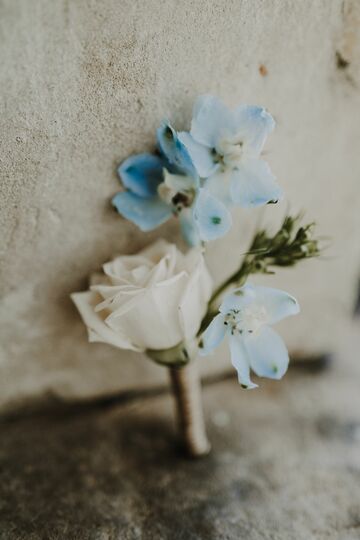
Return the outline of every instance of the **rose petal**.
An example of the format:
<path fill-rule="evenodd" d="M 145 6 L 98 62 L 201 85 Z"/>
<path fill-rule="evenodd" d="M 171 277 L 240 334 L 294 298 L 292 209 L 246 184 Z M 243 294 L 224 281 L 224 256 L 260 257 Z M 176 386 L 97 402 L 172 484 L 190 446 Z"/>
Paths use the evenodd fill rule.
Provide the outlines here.
<path fill-rule="evenodd" d="M 128 335 L 118 331 L 115 332 L 114 330 L 108 327 L 103 318 L 105 315 L 99 313 L 95 313 L 94 309 L 99 301 L 99 296 L 96 292 L 86 291 L 87 292 L 74 293 L 70 295 L 77 308 L 87 328 L 89 340 L 91 342 L 102 342 L 107 343 L 122 349 L 128 349 L 141 352 L 141 351 L 145 350 L 137 344 L 136 346 L 130 339 Z"/>
<path fill-rule="evenodd" d="M 210 298 L 212 289 L 212 280 L 208 271 L 205 265 L 204 260 L 200 253 L 195 253 L 194 251 L 187 255 L 187 261 L 189 267 L 189 279 L 185 287 L 179 307 L 179 312 L 180 322 L 185 338 L 189 340 L 195 337 L 199 329 L 202 319 L 205 314 L 208 302 Z M 194 269 L 190 265 L 195 263 Z"/>

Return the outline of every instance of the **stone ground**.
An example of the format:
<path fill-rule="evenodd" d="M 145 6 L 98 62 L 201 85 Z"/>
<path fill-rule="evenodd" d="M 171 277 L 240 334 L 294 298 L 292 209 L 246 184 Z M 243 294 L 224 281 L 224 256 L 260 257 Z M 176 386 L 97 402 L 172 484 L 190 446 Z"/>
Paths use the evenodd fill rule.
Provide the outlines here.
<path fill-rule="evenodd" d="M 176 443 L 171 397 L 165 391 L 111 402 L 53 408 L 47 411 L 3 418 L 0 428 L 0 540 L 151 540 L 239 539 L 254 540 L 354 540 L 360 538 L 360 450 L 359 333 L 354 324 L 330 367 L 319 371 L 293 368 L 281 383 L 264 382 L 259 390 L 248 392 L 241 390 L 234 378 L 205 384 L 204 396 L 208 430 L 213 447 L 211 455 L 201 460 L 190 461 L 183 457 Z"/>

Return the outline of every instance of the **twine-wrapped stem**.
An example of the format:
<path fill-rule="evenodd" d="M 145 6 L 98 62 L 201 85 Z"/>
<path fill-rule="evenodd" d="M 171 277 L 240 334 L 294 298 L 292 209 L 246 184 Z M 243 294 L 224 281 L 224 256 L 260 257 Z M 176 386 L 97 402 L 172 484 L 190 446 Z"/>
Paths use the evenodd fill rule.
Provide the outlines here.
<path fill-rule="evenodd" d="M 187 454 L 192 457 L 200 457 L 209 453 L 211 447 L 206 435 L 201 394 L 201 386 L 196 361 L 192 361 L 180 367 L 171 367 L 169 368 L 176 405 L 177 414 L 180 431 L 185 447 Z"/>

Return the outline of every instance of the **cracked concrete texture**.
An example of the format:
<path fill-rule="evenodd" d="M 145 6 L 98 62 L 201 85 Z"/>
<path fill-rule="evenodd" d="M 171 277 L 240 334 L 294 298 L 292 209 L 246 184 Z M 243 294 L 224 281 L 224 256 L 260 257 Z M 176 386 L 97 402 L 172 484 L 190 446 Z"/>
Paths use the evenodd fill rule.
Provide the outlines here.
<path fill-rule="evenodd" d="M 0 540 L 7 540 L 232 540 L 358 540 L 360 532 L 360 397 L 358 389 L 360 370 L 358 359 L 359 344 L 358 321 L 343 337 L 339 355 L 330 369 L 315 374 L 293 369 L 282 382 L 261 381 L 260 389 L 244 392 L 234 379 L 206 386 L 204 396 L 207 427 L 213 448 L 211 455 L 201 460 L 187 461 L 177 448 L 172 415 L 173 404 L 169 395 L 139 399 L 108 408 L 96 406 L 63 408 L 22 418 L 10 417 L 0 422 Z"/>
<path fill-rule="evenodd" d="M 153 148 L 155 129 L 163 117 L 169 117 L 180 127 L 189 122 L 192 102 L 197 95 L 206 92 L 217 94 L 231 106 L 241 102 L 264 104 L 275 116 L 278 126 L 267 147 L 267 158 L 285 190 L 292 209 L 306 208 L 309 221 L 316 217 L 321 233 L 334 237 L 328 260 L 309 263 L 294 271 L 281 273 L 275 278 L 265 278 L 269 285 L 281 286 L 297 296 L 302 306 L 302 314 L 282 327 L 289 346 L 310 351 L 335 348 L 339 336 L 351 313 L 360 263 L 359 242 L 355 242 L 360 228 L 358 177 L 360 172 L 359 81 L 359 3 L 355 1 L 249 0 L 202 2 L 103 0 L 93 1 L 0 0 L 0 39 L 3 53 L 0 70 L 1 104 L 0 269 L 0 406 L 9 407 L 24 399 L 55 393 L 65 398 L 90 396 L 157 382 L 164 379 L 163 371 L 135 355 L 87 343 L 83 327 L 67 295 L 86 286 L 88 275 L 116 253 L 134 252 L 161 234 L 170 239 L 177 239 L 176 222 L 146 236 L 111 212 L 109 200 L 119 187 L 114 173 L 116 164 L 131 153 Z M 208 262 L 217 280 L 234 268 L 259 217 L 257 213 L 240 212 L 236 226 L 226 241 L 209 246 Z M 273 223 L 286 210 L 286 203 L 279 208 L 268 208 L 261 219 Z M 205 371 L 222 369 L 227 359 L 221 354 L 203 364 Z"/>

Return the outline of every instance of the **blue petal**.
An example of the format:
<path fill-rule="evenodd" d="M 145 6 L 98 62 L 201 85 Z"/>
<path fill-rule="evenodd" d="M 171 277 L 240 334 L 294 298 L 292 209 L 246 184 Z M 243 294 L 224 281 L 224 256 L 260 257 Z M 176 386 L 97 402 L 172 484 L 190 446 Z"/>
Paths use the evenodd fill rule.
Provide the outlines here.
<path fill-rule="evenodd" d="M 199 97 L 196 101 L 193 110 L 193 114 L 190 133 L 195 140 L 202 144 L 211 148 L 215 148 L 221 134 L 225 131 L 231 130 L 233 124 L 231 112 L 229 110 L 218 98 L 210 95 L 205 95 Z"/>
<path fill-rule="evenodd" d="M 199 176 L 203 178 L 207 178 L 208 177 L 215 172 L 215 170 L 219 167 L 218 163 L 214 162 L 214 157 L 210 148 L 201 144 L 194 140 L 190 134 L 186 132 L 180 132 L 178 135 L 179 140 L 182 142 L 188 151 L 190 156 Z"/>
<path fill-rule="evenodd" d="M 136 224 L 142 231 L 149 231 L 154 229 L 169 219 L 172 215 L 172 211 L 170 207 L 160 199 L 158 197 L 144 198 L 127 191 L 116 194 L 112 199 L 112 203 L 117 210 L 122 216 Z"/>
<path fill-rule="evenodd" d="M 199 350 L 199 354 L 204 356 L 208 354 L 218 347 L 222 341 L 224 337 L 226 332 L 226 328 L 224 324 L 224 316 L 221 314 L 216 315 L 212 321 L 205 331 L 201 336 L 202 346 Z"/>
<path fill-rule="evenodd" d="M 233 206 L 233 202 L 230 195 L 231 173 L 230 169 L 224 171 L 218 170 L 208 178 L 204 182 L 203 187 L 212 195 L 216 198 L 224 203 L 228 207 Z"/>
<path fill-rule="evenodd" d="M 289 359 L 288 352 L 282 338 L 273 330 L 269 327 L 263 326 L 259 333 L 245 339 L 244 341 L 247 352 L 250 359 L 250 365 L 254 372 L 259 376 L 274 379 L 281 379 L 286 372 L 288 367 Z"/>
<path fill-rule="evenodd" d="M 220 308 L 220 312 L 226 315 L 229 311 L 234 310 L 240 310 L 252 303 L 256 300 L 256 288 L 251 285 L 245 285 L 242 287 L 234 290 L 230 293 L 226 295 L 221 304 Z"/>
<path fill-rule="evenodd" d="M 176 172 L 184 173 L 193 177 L 196 178 L 198 177 L 196 170 L 189 153 L 184 144 L 180 141 L 176 132 L 169 123 L 163 122 L 157 132 L 157 138 L 159 147 L 162 153 L 173 167 L 176 167 L 171 172 L 178 173 Z"/>
<path fill-rule="evenodd" d="M 158 185 L 162 182 L 163 178 L 162 170 L 164 166 L 164 162 L 160 157 L 150 154 L 140 154 L 129 157 L 117 169 L 118 174 L 121 179 L 124 186 L 125 187 L 137 195 L 143 197 L 150 197 L 156 195 Z"/>
<path fill-rule="evenodd" d="M 200 245 L 201 241 L 199 234 L 198 229 L 194 221 L 193 214 L 193 210 L 186 208 L 181 211 L 180 216 L 180 226 L 183 237 L 189 246 L 194 247 Z"/>
<path fill-rule="evenodd" d="M 295 298 L 284 291 L 278 289 L 259 286 L 255 286 L 256 296 L 256 301 L 259 305 L 264 306 L 267 314 L 267 324 L 274 324 L 288 316 L 298 314 L 300 310 L 299 304 Z"/>
<path fill-rule="evenodd" d="M 235 204 L 245 208 L 250 208 L 263 205 L 273 201 L 277 201 L 281 199 L 283 194 L 282 190 L 276 181 L 275 177 L 273 176 L 267 163 L 259 159 L 249 159 L 235 169 L 232 173 L 230 190 L 232 199 Z"/>
<path fill-rule="evenodd" d="M 231 335 L 229 338 L 230 351 L 231 355 L 231 361 L 238 374 L 238 379 L 240 384 L 248 389 L 252 389 L 258 386 L 252 382 L 250 378 L 250 367 L 249 358 L 245 349 L 243 341 L 239 336 Z"/>
<path fill-rule="evenodd" d="M 259 156 L 267 137 L 275 127 L 275 122 L 271 115 L 262 107 L 244 105 L 237 108 L 234 113 L 234 129 L 237 135 L 243 139 L 247 151 L 252 151 L 253 155 Z"/>
<path fill-rule="evenodd" d="M 229 211 L 223 203 L 211 195 L 204 189 L 200 189 L 195 203 L 194 212 L 194 218 L 197 224 L 201 240 L 208 241 L 221 237 L 227 233 L 231 227 L 232 221 L 231 215 Z"/>

